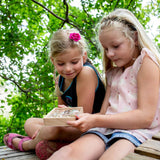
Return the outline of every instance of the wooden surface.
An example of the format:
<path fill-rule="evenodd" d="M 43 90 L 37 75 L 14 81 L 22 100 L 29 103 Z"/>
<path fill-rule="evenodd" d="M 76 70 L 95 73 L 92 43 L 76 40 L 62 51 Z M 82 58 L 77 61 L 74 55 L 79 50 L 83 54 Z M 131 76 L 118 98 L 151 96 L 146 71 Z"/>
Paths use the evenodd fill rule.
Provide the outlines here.
<path fill-rule="evenodd" d="M 13 150 L 5 146 L 0 146 L 0 160 L 39 160 L 39 159 L 35 154 L 34 152 L 22 152 Z"/>
<path fill-rule="evenodd" d="M 142 155 L 135 153 L 131 153 L 122 160 L 158 160 L 156 158 L 152 158 L 144 155 Z"/>
<path fill-rule="evenodd" d="M 159 158 L 160 160 L 160 141 L 155 140 L 151 139 L 145 142 L 135 149 L 135 153 L 137 153 L 148 156 L 148 157 Z"/>
<path fill-rule="evenodd" d="M 152 139 L 150 139 L 145 142 L 135 149 L 134 153 L 131 153 L 124 158 L 123 160 L 155 160 L 159 159 L 160 160 L 160 131 L 159 133 L 152 137 Z"/>
<path fill-rule="evenodd" d="M 160 133 L 158 133 L 150 139 L 145 142 L 135 149 L 135 152 L 133 153 L 128 154 L 123 160 L 158 160 L 158 159 L 160 160 Z M 34 152 L 22 152 L 13 150 L 5 146 L 0 146 L 0 160 L 39 160 L 39 159 L 35 154 Z"/>

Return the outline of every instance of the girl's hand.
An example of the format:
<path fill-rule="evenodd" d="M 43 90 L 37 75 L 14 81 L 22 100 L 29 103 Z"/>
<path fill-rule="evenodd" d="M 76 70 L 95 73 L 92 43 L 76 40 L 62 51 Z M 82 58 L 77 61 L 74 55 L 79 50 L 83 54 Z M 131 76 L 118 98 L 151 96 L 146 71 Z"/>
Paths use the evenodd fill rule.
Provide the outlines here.
<path fill-rule="evenodd" d="M 58 108 L 67 108 L 67 106 L 63 105 L 58 105 Z"/>
<path fill-rule="evenodd" d="M 95 119 L 93 114 L 86 113 L 82 113 L 84 114 L 80 114 L 79 116 L 76 116 L 76 119 L 78 120 L 74 121 L 68 121 L 67 124 L 71 125 L 71 126 L 76 128 L 83 132 L 85 132 L 90 129 L 94 127 L 94 121 Z"/>

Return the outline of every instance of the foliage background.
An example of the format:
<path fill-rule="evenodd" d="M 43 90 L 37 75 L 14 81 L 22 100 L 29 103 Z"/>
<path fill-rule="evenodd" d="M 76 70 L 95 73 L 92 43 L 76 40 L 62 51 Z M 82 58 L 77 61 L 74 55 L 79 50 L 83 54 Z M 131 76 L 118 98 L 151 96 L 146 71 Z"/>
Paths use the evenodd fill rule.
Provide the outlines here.
<path fill-rule="evenodd" d="M 95 28 L 102 16 L 107 14 L 117 8 L 127 8 L 133 12 L 147 30 L 149 30 L 149 23 L 153 15 L 160 19 L 160 0 L 148 0 L 144 7 L 142 4 L 142 0 L 119 0 L 115 1 L 111 0 L 80 0 L 79 4 L 77 0 L 75 5 L 73 5 L 73 0 L 27 0 L 0 0 L 0 88 L 5 87 L 5 91 L 9 95 L 5 98 L 1 97 L 0 109 L 2 113 L 0 116 L 0 145 L 3 145 L 3 135 L 9 132 L 14 132 L 22 134 L 25 134 L 23 126 L 26 119 L 30 117 L 41 117 L 50 111 L 52 108 L 57 106 L 57 99 L 54 93 L 54 75 L 53 77 L 54 68 L 51 63 L 48 56 L 48 46 L 49 40 L 53 32 L 61 28 L 77 28 L 86 39 L 89 46 L 88 56 L 100 70 L 101 55 L 96 38 L 96 32 Z M 6 100 L 11 109 L 9 118 L 6 118 L 3 114 Z M 159 33 L 154 37 L 154 41 L 160 46 L 159 41 L 160 37 Z M 9 92 L 8 91 L 9 86 L 13 86 L 13 90 Z"/>

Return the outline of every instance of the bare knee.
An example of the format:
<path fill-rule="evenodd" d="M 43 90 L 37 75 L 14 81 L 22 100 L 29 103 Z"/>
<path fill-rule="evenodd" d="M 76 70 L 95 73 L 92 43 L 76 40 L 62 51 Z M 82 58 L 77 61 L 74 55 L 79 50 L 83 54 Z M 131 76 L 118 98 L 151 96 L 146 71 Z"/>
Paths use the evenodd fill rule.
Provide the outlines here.
<path fill-rule="evenodd" d="M 134 152 L 135 147 L 134 144 L 129 141 L 125 139 L 121 139 L 117 141 L 110 146 L 103 154 L 99 160 L 111 160 L 109 159 L 116 160 L 120 160 L 122 159 L 127 155 L 132 152 Z"/>
<path fill-rule="evenodd" d="M 33 119 L 35 118 L 31 118 L 27 119 L 24 125 L 24 127 L 29 126 L 27 125 L 33 123 Z"/>
<path fill-rule="evenodd" d="M 36 131 L 42 127 L 43 125 L 43 119 L 39 118 L 31 118 L 27 119 L 24 125 L 25 132 L 30 136 L 32 136 L 35 132 Z"/>
<path fill-rule="evenodd" d="M 65 159 L 70 160 L 68 159 L 73 159 L 72 154 L 73 156 L 72 152 L 73 154 L 73 150 L 71 146 L 70 145 L 66 145 L 68 146 L 65 146 L 60 149 L 51 156 L 48 160 L 54 160 L 52 159 L 56 160 Z"/>
<path fill-rule="evenodd" d="M 28 127 L 29 128 L 33 127 L 31 126 L 35 124 L 34 118 L 31 118 L 27 119 L 24 125 L 25 132 L 27 129 L 28 131 Z"/>

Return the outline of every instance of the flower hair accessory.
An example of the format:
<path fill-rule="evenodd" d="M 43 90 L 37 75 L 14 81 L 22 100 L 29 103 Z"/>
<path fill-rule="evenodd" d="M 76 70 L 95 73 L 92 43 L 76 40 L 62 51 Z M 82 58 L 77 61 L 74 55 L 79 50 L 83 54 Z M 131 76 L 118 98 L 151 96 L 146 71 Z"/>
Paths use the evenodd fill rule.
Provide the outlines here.
<path fill-rule="evenodd" d="M 79 33 L 70 33 L 69 38 L 72 40 L 77 42 L 78 41 L 82 38 L 81 37 Z"/>

